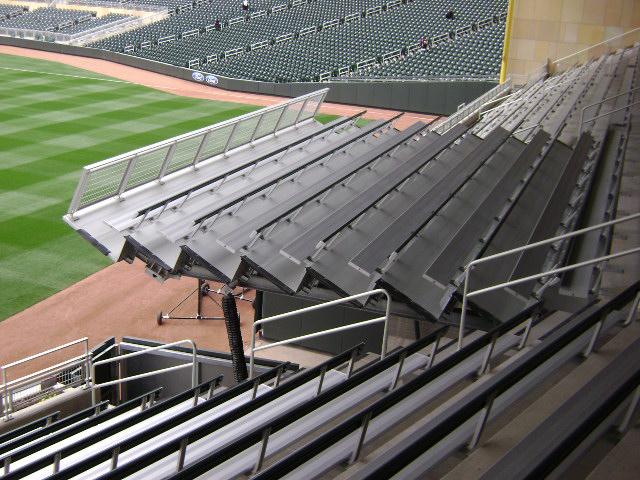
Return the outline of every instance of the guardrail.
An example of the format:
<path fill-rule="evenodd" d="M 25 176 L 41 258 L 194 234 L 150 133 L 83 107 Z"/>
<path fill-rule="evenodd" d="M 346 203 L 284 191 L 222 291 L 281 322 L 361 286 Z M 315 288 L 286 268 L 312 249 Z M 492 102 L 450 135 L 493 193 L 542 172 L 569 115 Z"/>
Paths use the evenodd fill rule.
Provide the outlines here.
<path fill-rule="evenodd" d="M 578 64 L 583 64 L 590 60 L 612 52 L 619 48 L 627 47 L 640 40 L 640 27 L 638 27 L 598 43 L 592 45 L 569 55 L 550 62 L 550 69 L 553 74 L 561 73 Z"/>
<path fill-rule="evenodd" d="M 328 93 L 328 89 L 322 89 L 242 116 L 188 133 L 99 162 L 89 165 L 85 167 L 68 212 L 72 216 L 79 210 L 110 198 L 124 199 L 123 194 L 128 191 L 147 183 L 155 181 L 162 182 L 166 176 L 188 167 L 195 167 L 200 161 L 225 154 L 230 150 L 246 145 L 313 118 L 319 109 Z"/>
<path fill-rule="evenodd" d="M 153 351 L 163 350 L 175 346 L 187 344 L 191 346 L 192 350 L 192 359 L 191 363 L 187 363 L 132 376 L 122 378 L 98 384 L 94 383 L 90 384 L 92 400 L 92 405 L 96 406 L 97 400 L 96 389 L 108 386 L 117 385 L 130 381 L 138 379 L 145 378 L 163 373 L 191 367 L 192 371 L 192 388 L 196 387 L 198 383 L 197 352 L 196 346 L 194 341 L 189 339 L 182 340 L 154 347 L 146 348 L 142 350 L 98 361 L 91 364 L 91 379 L 95 379 L 95 367 L 114 362 L 119 362 L 124 359 L 130 358 L 146 354 Z"/>
<path fill-rule="evenodd" d="M 25 358 L 1 366 L 2 376 L 2 415 L 5 421 L 10 420 L 12 413 L 28 406 L 48 395 L 55 394 L 58 390 L 55 384 L 62 384 L 65 388 L 85 384 L 88 388 L 90 383 L 91 355 L 89 351 L 88 338 L 84 337 Z M 9 370 L 15 367 L 68 348 L 75 346 L 84 343 L 84 354 L 66 360 L 62 362 L 11 381 L 7 379 Z M 79 368 L 80 376 L 74 375 Z M 51 384 L 44 387 L 43 384 Z"/>
<path fill-rule="evenodd" d="M 250 355 L 250 365 L 249 378 L 252 379 L 254 375 L 255 352 L 271 348 L 317 337 L 377 323 L 384 322 L 384 326 L 380 359 L 384 359 L 387 350 L 388 328 L 388 323 L 390 316 L 391 297 L 387 291 L 383 289 L 376 289 L 355 295 L 304 308 L 298 310 L 277 315 L 255 321 L 252 335 L 252 339 Z M 383 294 L 386 298 L 385 316 L 384 316 L 360 322 L 287 339 L 256 347 L 255 345 L 257 326 L 301 314 L 323 309 L 332 306 L 347 303 L 360 298 L 372 296 L 372 295 Z"/>
<path fill-rule="evenodd" d="M 469 262 L 464 269 L 464 276 L 462 306 L 458 336 L 458 350 L 463 347 L 463 338 L 466 320 L 466 312 L 469 298 L 493 291 L 545 277 L 552 276 L 579 268 L 640 252 L 640 247 L 634 248 L 613 254 L 607 255 L 559 268 L 552 269 L 547 271 L 469 292 L 470 275 L 471 271 L 475 266 L 503 257 L 578 236 L 589 232 L 598 230 L 618 224 L 640 218 L 640 213 L 636 213 L 561 235 L 478 259 Z M 634 304 L 637 308 L 638 298 Z"/>
<path fill-rule="evenodd" d="M 455 125 L 461 122 L 469 116 L 474 114 L 480 110 L 482 106 L 493 100 L 496 100 L 511 90 L 512 86 L 511 78 L 504 83 L 500 84 L 461 108 L 448 118 L 436 123 L 430 130 L 440 134 L 443 134 Z"/>
<path fill-rule="evenodd" d="M 157 7 L 146 9 L 150 13 L 142 17 L 126 18 L 120 19 L 106 24 L 102 24 L 73 34 L 68 33 L 25 28 L 3 27 L 0 26 L 0 36 L 5 36 L 17 38 L 30 39 L 42 41 L 80 45 L 84 44 L 103 34 L 117 30 L 121 30 L 133 28 L 136 26 L 148 23 L 155 18 L 159 20 L 167 16 L 166 9 L 158 11 Z M 125 8 L 121 3 L 119 8 Z M 85 5 L 91 5 L 86 2 Z"/>
<path fill-rule="evenodd" d="M 365 74 L 360 74 L 359 76 L 346 78 L 333 77 L 331 82 L 366 83 L 397 83 L 410 82 L 431 83 L 454 82 L 464 81 L 471 82 L 498 82 L 498 75 L 474 76 L 444 76 L 422 77 L 403 76 L 385 77 L 366 76 Z M 342 67 L 347 69 L 347 74 L 349 71 L 349 67 Z"/>

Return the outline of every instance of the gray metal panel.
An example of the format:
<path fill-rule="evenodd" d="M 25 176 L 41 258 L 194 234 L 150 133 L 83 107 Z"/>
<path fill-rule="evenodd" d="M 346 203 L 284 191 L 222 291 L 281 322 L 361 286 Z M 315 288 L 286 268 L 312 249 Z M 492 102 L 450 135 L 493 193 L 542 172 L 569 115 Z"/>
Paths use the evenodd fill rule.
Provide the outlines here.
<path fill-rule="evenodd" d="M 244 255 L 245 261 L 266 277 L 285 291 L 292 293 L 297 292 L 301 287 L 306 275 L 306 269 L 304 264 L 296 264 L 279 253 L 283 246 L 287 244 L 306 230 L 307 226 L 313 225 L 319 220 L 347 204 L 359 193 L 365 190 L 380 177 L 393 170 L 406 159 L 414 155 L 420 144 L 427 137 L 417 136 L 420 141 L 403 143 L 400 148 L 395 149 L 392 156 L 385 155 L 381 157 L 368 168 L 360 169 L 347 185 L 337 185 L 319 201 L 313 200 L 307 203 L 293 221 L 287 222 L 280 222 L 266 237 L 256 241 Z M 358 154 L 365 154 L 367 148 L 372 148 L 375 140 L 371 138 L 372 145 L 355 146 L 350 152 L 356 159 Z M 386 131 L 382 136 L 391 136 L 398 135 L 396 131 Z M 377 138 L 375 142 L 382 142 L 382 138 Z"/>
<path fill-rule="evenodd" d="M 543 131 L 528 146 L 513 137 L 507 140 L 468 183 L 442 210 L 441 214 L 434 218 L 399 256 L 383 276 L 382 281 L 436 318 L 441 315 L 449 300 L 453 289 L 450 282 L 458 275 L 461 267 L 478 254 L 480 241 L 492 219 L 497 216 L 522 179 L 543 145 L 550 138 Z"/>
<path fill-rule="evenodd" d="M 477 256 L 477 249 L 472 248 L 477 246 L 486 232 L 487 227 L 495 216 L 504 206 L 526 174 L 543 147 L 549 140 L 549 135 L 541 130 L 509 168 L 505 170 L 505 174 L 492 192 L 475 210 L 455 236 L 449 243 L 446 248 L 424 273 L 441 282 L 447 282 L 455 276 L 455 269 L 463 268 L 471 259 L 467 253 L 475 250 Z"/>
<path fill-rule="evenodd" d="M 558 142 L 555 142 L 509 213 L 508 217 L 491 240 L 483 256 L 488 256 L 528 244 L 539 217 L 543 213 L 549 198 L 561 179 L 561 174 L 564 170 L 572 153 L 570 148 Z M 526 305 L 526 299 L 517 297 L 513 291 L 500 290 L 474 297 L 472 303 L 499 319 L 510 318 Z M 471 289 L 477 289 L 507 281 L 512 276 L 521 255 L 511 255 L 496 262 L 476 268 L 471 276 Z"/>
<path fill-rule="evenodd" d="M 281 340 L 311 333 L 326 329 L 355 323 L 376 317 L 376 314 L 347 306 L 338 306 L 297 316 L 262 325 L 263 337 L 274 340 Z M 357 328 L 340 333 L 327 335 L 295 343 L 301 346 L 318 350 L 332 354 L 337 354 L 361 342 L 365 342 L 364 352 L 379 352 L 382 338 L 383 324 Z M 262 316 L 266 317 L 299 309 L 318 304 L 318 302 L 282 294 L 270 293 L 266 292 L 263 301 Z"/>
<path fill-rule="evenodd" d="M 528 243 L 534 243 L 552 237 L 557 231 L 563 216 L 565 209 L 568 205 L 572 193 L 576 187 L 578 176 L 586 160 L 593 143 L 591 135 L 587 132 L 582 135 L 565 169 L 562 173 L 558 185 L 549 199 L 545 209 L 537 224 L 535 229 Z M 548 252 L 548 248 L 538 248 L 523 252 L 511 278 L 519 278 L 535 274 L 541 271 Z M 515 291 L 525 296 L 531 294 L 535 281 L 513 286 Z"/>
<path fill-rule="evenodd" d="M 271 210 L 268 215 L 261 215 L 253 218 L 241 227 L 219 239 L 220 243 L 233 252 L 245 247 L 252 239 L 251 234 L 271 225 L 271 224 L 294 210 L 304 203 L 325 191 L 367 165 L 402 142 L 407 140 L 425 127 L 425 123 L 418 122 L 401 133 L 392 140 L 386 142 L 355 161 L 330 175 L 326 176 L 308 189 L 280 203 Z"/>
<path fill-rule="evenodd" d="M 394 129 L 388 129 L 367 137 L 321 162 L 298 174 L 295 182 L 283 182 L 267 196 L 258 195 L 250 198 L 239 208 L 235 207 L 231 215 L 221 215 L 214 224 L 203 228 L 184 245 L 184 250 L 201 265 L 220 278 L 234 279 L 243 272 L 239 254 L 233 254 L 217 243 L 216 239 L 240 228 L 252 219 L 264 215 L 269 215 L 273 208 L 313 186 L 321 178 L 353 163 L 358 157 L 366 154 L 387 139 L 396 137 L 399 133 Z M 338 185 L 332 189 L 330 193 L 323 197 L 323 202 L 312 201 L 296 216 L 295 221 L 278 222 L 265 238 L 256 241 L 246 253 L 249 263 L 255 262 L 261 268 L 273 258 L 285 260 L 287 264 L 284 271 L 278 270 L 276 275 L 270 277 L 268 265 L 264 273 L 287 292 L 292 293 L 299 287 L 300 278 L 298 273 L 290 267 L 298 267 L 277 253 L 286 241 L 279 242 L 282 231 L 293 233 L 301 220 L 308 219 L 308 212 L 320 207 L 345 187 Z M 349 190 L 360 184 L 360 178 L 364 176 L 368 177 L 372 171 L 378 174 L 386 172 L 397 159 L 385 155 L 376 162 L 372 169 L 361 169 L 349 183 Z M 414 150 L 402 144 L 398 152 L 407 155 Z M 296 152 L 295 161 L 301 159 L 307 152 Z M 252 178 L 240 179 L 244 184 L 251 183 Z M 258 168 L 255 173 L 261 173 Z M 223 277 L 217 272 L 223 272 Z"/>
<path fill-rule="evenodd" d="M 246 178 L 251 181 L 241 183 L 234 188 L 224 191 L 229 185 L 220 188 L 217 196 L 213 197 L 207 194 L 198 196 L 181 208 L 177 218 L 161 229 L 161 233 L 171 240 L 175 242 L 203 222 L 265 189 L 273 186 L 291 176 L 320 161 L 337 150 L 347 147 L 358 139 L 365 137 L 379 128 L 385 121 L 371 122 L 363 129 L 353 128 L 350 132 L 328 141 L 324 139 L 320 140 L 321 147 L 301 155 L 302 148 L 286 150 L 284 155 L 268 157 L 272 159 L 259 164 L 259 171 L 253 170 L 246 174 Z M 311 148 L 315 145 L 307 144 L 305 148 Z"/>
<path fill-rule="evenodd" d="M 498 126 L 482 143 L 476 150 L 461 161 L 460 167 L 453 170 L 427 191 L 398 217 L 395 222 L 384 230 L 371 242 L 367 245 L 350 261 L 350 265 L 366 274 L 371 275 L 377 267 L 381 267 L 389 255 L 400 248 L 447 202 L 499 147 L 508 138 L 510 133 Z"/>
<path fill-rule="evenodd" d="M 426 165 L 425 169 L 410 182 L 406 183 L 398 193 L 385 201 L 384 208 L 374 209 L 354 227 L 345 230 L 332 246 L 323 251 L 309 266 L 310 271 L 324 283 L 339 292 L 345 294 L 351 294 L 360 293 L 369 289 L 377 279 L 364 276 L 361 272 L 349 266 L 348 261 L 378 234 L 380 230 L 393 223 L 401 212 L 406 209 L 406 205 L 414 202 L 442 178 L 457 166 L 461 160 L 476 149 L 482 141 L 474 135 L 465 135 L 460 142 L 452 146 Z"/>
<path fill-rule="evenodd" d="M 618 171 L 622 160 L 619 149 L 623 134 L 620 130 L 614 130 L 607 138 L 602 157 L 594 173 L 593 184 L 586 202 L 584 216 L 578 227 L 582 228 L 610 220 L 612 204 L 617 196 L 616 188 L 620 179 L 619 175 L 614 176 L 614 172 Z M 572 264 L 603 255 L 603 250 L 607 243 L 607 230 L 589 232 L 576 238 L 574 242 L 568 263 Z M 563 277 L 559 295 L 570 297 L 571 302 L 581 299 L 588 299 L 592 294 L 591 289 L 594 272 L 593 268 L 583 268 L 566 273 Z"/>
<path fill-rule="evenodd" d="M 316 251 L 318 242 L 324 241 L 336 232 L 351 222 L 366 210 L 372 206 L 382 197 L 395 188 L 421 168 L 467 130 L 466 126 L 458 125 L 441 137 L 431 131 L 420 143 L 422 148 L 412 157 L 375 183 L 368 189 L 362 192 L 341 208 L 323 218 L 281 249 L 281 253 L 295 262 L 299 263 Z"/>

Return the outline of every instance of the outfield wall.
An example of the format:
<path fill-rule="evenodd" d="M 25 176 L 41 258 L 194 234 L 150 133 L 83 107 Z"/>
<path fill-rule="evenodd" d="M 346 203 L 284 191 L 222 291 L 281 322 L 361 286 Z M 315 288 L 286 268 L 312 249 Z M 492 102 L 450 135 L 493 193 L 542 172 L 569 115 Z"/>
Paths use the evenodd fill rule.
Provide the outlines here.
<path fill-rule="evenodd" d="M 331 88 L 326 100 L 330 102 L 433 114 L 448 115 L 456 111 L 459 105 L 469 102 L 495 86 L 496 82 L 484 81 L 430 81 L 426 82 L 414 81 L 392 82 L 377 81 L 373 82 L 326 82 L 322 83 L 304 82 L 279 83 L 244 80 L 215 76 L 216 86 L 227 90 L 287 97 L 296 97 L 323 87 Z M 194 71 L 186 68 L 174 66 L 120 53 L 83 47 L 0 36 L 0 44 L 99 59 L 110 61 L 203 84 L 207 75 L 195 75 L 199 80 L 194 79 Z"/>

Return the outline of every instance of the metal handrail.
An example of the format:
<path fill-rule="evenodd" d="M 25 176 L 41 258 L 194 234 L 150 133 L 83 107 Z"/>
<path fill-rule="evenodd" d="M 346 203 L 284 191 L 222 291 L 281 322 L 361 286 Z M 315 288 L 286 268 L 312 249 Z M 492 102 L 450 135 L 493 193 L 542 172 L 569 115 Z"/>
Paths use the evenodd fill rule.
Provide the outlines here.
<path fill-rule="evenodd" d="M 608 101 L 622 96 L 627 95 L 635 91 L 640 90 L 640 87 L 635 87 L 619 94 L 611 96 L 597 102 L 588 105 L 582 108 L 580 118 L 579 130 L 578 137 L 582 134 L 584 124 L 589 123 L 593 121 L 623 110 L 636 105 L 640 103 L 640 101 L 634 102 L 629 103 L 624 106 L 598 115 L 593 117 L 588 120 L 584 120 L 584 116 L 587 109 L 594 107 Z"/>
<path fill-rule="evenodd" d="M 535 275 L 514 280 L 471 292 L 469 290 L 470 272 L 476 265 L 484 263 L 500 258 L 566 239 L 578 236 L 592 231 L 599 230 L 606 227 L 640 218 L 640 213 L 633 214 L 564 234 L 485 257 L 476 259 L 468 263 L 464 270 L 464 281 L 462 303 L 462 308 L 459 327 L 458 340 L 458 350 L 462 347 L 466 316 L 468 298 L 492 291 L 550 275 L 553 275 L 592 264 L 608 260 L 640 251 L 640 247 L 615 254 L 601 257 L 595 259 L 540 273 Z"/>
<path fill-rule="evenodd" d="M 139 351 L 126 354 L 103 360 L 91 363 L 91 376 L 92 382 L 91 387 L 92 405 L 96 405 L 97 401 L 96 391 L 98 388 L 120 384 L 133 380 L 144 378 L 180 369 L 192 367 L 192 388 L 196 388 L 198 380 L 197 359 L 197 351 L 195 342 L 190 339 L 185 339 L 179 341 L 143 349 Z M 97 384 L 95 382 L 95 367 L 98 366 L 149 353 L 153 351 L 162 350 L 175 346 L 183 345 L 188 343 L 192 349 L 192 362 L 162 369 L 155 370 L 151 372 L 144 373 Z"/>
<path fill-rule="evenodd" d="M 640 32 L 640 27 L 629 30 L 629 31 L 616 35 L 608 39 L 598 43 L 589 46 L 585 48 L 571 54 L 567 56 L 557 59 L 550 64 L 556 66 L 562 62 L 563 63 L 570 58 L 575 57 L 591 50 L 600 46 L 605 45 L 619 39 L 631 34 Z"/>
<path fill-rule="evenodd" d="M 255 352 L 278 346 L 296 342 L 302 340 L 314 338 L 328 334 L 347 330 L 384 321 L 384 326 L 380 358 L 385 358 L 387 347 L 388 323 L 390 316 L 391 296 L 385 289 L 376 289 L 368 291 L 316 305 L 254 321 L 250 357 L 250 367 L 249 378 L 253 378 L 254 374 Z M 318 310 L 328 307 L 349 302 L 364 297 L 368 297 L 376 294 L 384 294 L 386 298 L 385 316 L 384 316 L 348 325 L 325 330 L 280 341 L 257 347 L 255 345 L 256 335 L 257 331 L 256 326 L 294 316 L 300 314 Z"/>
<path fill-rule="evenodd" d="M 4 420 L 7 421 L 11 419 L 11 414 L 13 411 L 13 400 L 12 402 L 13 391 L 17 386 L 21 386 L 27 380 L 32 380 L 50 371 L 51 375 L 64 367 L 68 368 L 68 364 L 71 362 L 85 365 L 85 378 L 86 386 L 89 387 L 89 374 L 91 366 L 91 356 L 89 350 L 88 337 L 84 337 L 73 341 L 7 364 L 0 366 L 0 370 L 2 371 L 3 413 Z M 84 355 L 79 356 L 43 370 L 38 371 L 7 383 L 7 371 L 11 368 L 76 345 L 83 343 L 85 348 Z"/>
<path fill-rule="evenodd" d="M 543 124 L 541 123 L 536 123 L 536 124 L 526 127 L 519 129 L 513 132 L 512 135 L 515 135 L 519 133 L 533 129 Z"/>
<path fill-rule="evenodd" d="M 216 132 L 226 133 L 225 129 L 231 127 L 231 132 L 226 137 L 227 142 L 223 151 L 217 151 L 211 156 L 226 155 L 233 135 L 240 124 L 244 127 L 255 118 L 259 118 L 271 113 L 280 111 L 280 119 L 273 130 L 261 132 L 260 138 L 276 135 L 279 130 L 284 130 L 312 120 L 316 115 L 328 92 L 325 88 L 253 112 L 146 146 L 84 167 L 82 175 L 74 193 L 68 212 L 72 219 L 77 217 L 78 211 L 95 204 L 110 199 L 124 200 L 126 192 L 152 182 L 162 182 L 165 176 L 182 171 L 190 167 L 195 169 L 201 160 L 200 156 L 211 135 Z M 174 152 L 177 146 L 188 140 L 200 141 L 194 155 L 189 155 L 188 160 L 177 165 L 172 165 Z M 134 172 L 138 167 L 137 163 L 148 161 L 148 155 L 153 153 L 162 157 L 161 164 L 156 172 L 158 160 L 152 158 L 154 167 L 141 178 L 135 178 Z M 281 126 L 281 120 L 285 117 L 284 113 L 296 108 L 301 105 L 301 110 L 298 114 L 294 123 L 288 122 Z M 97 177 L 107 182 L 108 188 L 103 188 L 97 193 L 90 190 L 90 181 Z M 317 105 L 303 117 L 299 115 L 310 99 L 317 99 Z M 251 139 L 256 140 L 256 133 L 262 122 L 258 121 L 252 127 Z M 248 145 L 248 141 L 243 141 L 232 147 L 233 149 Z M 137 179 L 130 186 L 129 182 L 132 177 Z"/>
<path fill-rule="evenodd" d="M 486 92 L 461 109 L 442 121 L 430 126 L 430 130 L 440 134 L 444 134 L 449 129 L 455 125 L 463 121 L 481 108 L 487 101 L 503 98 L 502 93 L 512 88 L 512 82 L 510 78 L 504 83 L 500 84 Z"/>

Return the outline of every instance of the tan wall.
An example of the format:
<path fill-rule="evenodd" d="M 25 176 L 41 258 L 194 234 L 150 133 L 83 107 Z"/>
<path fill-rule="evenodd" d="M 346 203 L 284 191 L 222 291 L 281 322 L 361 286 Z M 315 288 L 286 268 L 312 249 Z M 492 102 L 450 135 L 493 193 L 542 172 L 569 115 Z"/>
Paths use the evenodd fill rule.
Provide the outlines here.
<path fill-rule="evenodd" d="M 508 72 L 516 81 L 523 76 L 538 69 L 550 59 L 555 59 L 568 55 L 588 46 L 629 30 L 640 25 L 640 0 L 512 0 L 515 5 L 508 65 Z"/>

